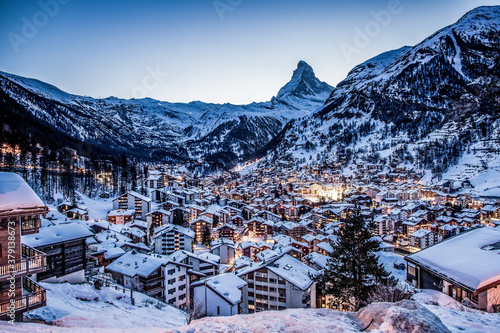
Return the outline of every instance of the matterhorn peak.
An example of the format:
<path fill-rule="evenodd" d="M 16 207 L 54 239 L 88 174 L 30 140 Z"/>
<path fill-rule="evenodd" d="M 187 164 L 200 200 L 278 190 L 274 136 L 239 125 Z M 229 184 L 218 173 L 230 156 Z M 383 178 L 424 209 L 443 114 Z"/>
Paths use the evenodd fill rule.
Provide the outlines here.
<path fill-rule="evenodd" d="M 305 98 L 316 97 L 321 98 L 325 98 L 335 89 L 326 83 L 321 81 L 316 77 L 312 67 L 305 61 L 301 60 L 294 71 L 291 79 L 278 93 L 276 99 L 280 101 L 285 101 L 288 97 Z"/>

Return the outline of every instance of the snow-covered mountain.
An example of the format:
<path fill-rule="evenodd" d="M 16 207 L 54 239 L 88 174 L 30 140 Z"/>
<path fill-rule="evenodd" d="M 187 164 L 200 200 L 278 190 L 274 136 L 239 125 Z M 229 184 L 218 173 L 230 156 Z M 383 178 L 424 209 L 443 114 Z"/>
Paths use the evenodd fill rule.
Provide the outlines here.
<path fill-rule="evenodd" d="M 312 115 L 289 124 L 286 131 L 279 134 L 280 142 L 274 142 L 274 153 L 268 159 L 294 161 L 302 164 L 313 163 L 342 164 L 346 173 L 348 168 L 356 164 L 382 162 L 388 166 L 408 165 L 429 170 L 436 175 L 443 174 L 451 166 L 457 164 L 465 151 L 477 149 L 494 151 L 497 146 L 486 144 L 500 138 L 500 14 L 500 6 L 474 8 L 457 22 L 442 29 L 412 48 L 408 46 L 381 54 L 355 67 L 330 95 L 323 108 Z"/>
<path fill-rule="evenodd" d="M 148 98 L 127 100 L 111 97 L 104 99 L 98 99 L 68 94 L 49 84 L 33 79 L 29 79 L 6 73 L 0 72 L 0 89 L 2 93 L 2 104 L 16 107 L 28 112 L 57 131 L 61 131 L 78 140 L 99 146 L 159 159 L 166 157 L 176 160 L 206 160 L 229 165 L 248 156 L 271 140 L 290 119 L 306 116 L 320 108 L 333 88 L 315 77 L 313 70 L 307 63 L 301 60 L 292 78 L 271 101 L 246 105 L 214 104 L 200 102 L 182 103 L 169 103 Z M 11 128 L 17 124 L 6 124 Z"/>

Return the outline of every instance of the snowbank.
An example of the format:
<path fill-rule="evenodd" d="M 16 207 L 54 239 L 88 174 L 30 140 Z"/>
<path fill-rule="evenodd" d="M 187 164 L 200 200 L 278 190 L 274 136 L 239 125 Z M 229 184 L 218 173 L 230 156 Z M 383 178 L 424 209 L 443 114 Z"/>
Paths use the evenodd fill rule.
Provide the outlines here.
<path fill-rule="evenodd" d="M 25 315 L 32 319 L 44 321 L 56 326 L 79 328 L 90 328 L 115 329 L 128 330 L 136 328 L 147 328 L 149 332 L 156 332 L 155 328 L 167 329 L 185 325 L 186 321 L 185 314 L 179 310 L 140 293 L 134 292 L 135 305 L 131 304 L 130 291 L 123 292 L 123 289 L 116 290 L 111 287 L 104 287 L 98 291 L 88 284 L 74 285 L 66 283 L 62 284 L 56 284 L 40 283 L 47 291 L 47 306 L 29 312 Z"/>
<path fill-rule="evenodd" d="M 367 331 L 388 332 L 396 332 L 401 333 L 405 332 L 412 333 L 448 333 L 450 332 L 437 316 L 423 306 L 415 302 L 406 300 L 395 303 L 389 303 L 385 302 L 379 303 L 373 303 L 357 312 L 356 316 L 363 328 L 368 327 Z"/>

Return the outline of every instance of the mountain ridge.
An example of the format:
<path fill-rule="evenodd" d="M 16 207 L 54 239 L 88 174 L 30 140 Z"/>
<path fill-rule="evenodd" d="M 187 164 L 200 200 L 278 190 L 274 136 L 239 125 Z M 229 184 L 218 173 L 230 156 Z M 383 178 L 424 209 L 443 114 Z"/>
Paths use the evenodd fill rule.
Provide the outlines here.
<path fill-rule="evenodd" d="M 206 103 L 197 101 L 186 103 L 170 103 L 149 98 L 124 100 L 114 97 L 99 99 L 69 94 L 50 84 L 34 79 L 30 79 L 7 73 L 0 72 L 0 86 L 2 90 L 40 120 L 48 123 L 57 131 L 62 131 L 77 139 L 93 144 L 104 145 L 114 149 L 121 149 L 133 154 L 135 150 L 145 151 L 149 148 L 164 152 L 157 156 L 151 151 L 148 158 L 157 159 L 165 153 L 175 160 L 190 161 L 207 160 L 224 167 L 229 167 L 239 160 L 243 160 L 272 139 L 290 119 L 298 118 L 312 113 L 323 105 L 326 94 L 321 90 L 322 96 L 316 95 L 313 89 L 307 97 L 297 95 L 285 101 L 275 99 L 271 101 L 242 105 Z M 319 82 L 311 68 L 306 78 L 311 82 Z M 304 62 L 300 62 L 296 71 L 300 71 L 300 67 L 311 67 Z M 294 78 L 297 85 L 301 85 L 301 79 Z M 322 88 L 331 86 L 323 83 Z"/>

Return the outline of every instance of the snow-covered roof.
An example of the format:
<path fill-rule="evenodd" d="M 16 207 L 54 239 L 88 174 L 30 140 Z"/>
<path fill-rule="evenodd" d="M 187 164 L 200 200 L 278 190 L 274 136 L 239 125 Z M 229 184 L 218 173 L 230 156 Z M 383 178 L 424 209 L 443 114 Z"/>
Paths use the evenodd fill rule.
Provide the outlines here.
<path fill-rule="evenodd" d="M 125 252 L 122 248 L 118 247 L 111 247 L 113 248 L 108 248 L 104 254 L 104 259 L 107 260 L 117 258 L 125 254 Z"/>
<path fill-rule="evenodd" d="M 331 242 L 321 242 L 316 245 L 316 246 L 321 249 L 328 253 L 333 253 L 333 248 L 330 243 Z"/>
<path fill-rule="evenodd" d="M 326 268 L 328 261 L 328 260 L 330 257 L 320 254 L 320 253 L 313 252 L 304 257 L 304 259 L 313 264 L 315 264 L 323 268 Z"/>
<path fill-rule="evenodd" d="M 19 211 L 47 209 L 46 205 L 41 200 L 38 196 L 24 180 L 22 177 L 14 173 L 6 172 L 0 172 L 0 211 Z"/>
<path fill-rule="evenodd" d="M 247 283 L 242 279 L 236 275 L 231 273 L 226 273 L 206 278 L 206 284 L 206 285 L 215 292 L 228 302 L 233 305 L 234 305 L 240 302 L 242 294 L 241 290 Z M 205 282 L 204 280 L 191 284 L 195 287 L 198 286 L 202 286 Z"/>
<path fill-rule="evenodd" d="M 22 243 L 28 246 L 35 248 L 53 244 L 55 244 L 78 239 L 90 237 L 94 235 L 92 232 L 78 223 L 74 223 L 63 224 L 51 227 L 41 228 L 38 233 L 26 235 L 22 235 Z"/>
<path fill-rule="evenodd" d="M 312 276 L 315 276 L 318 272 L 292 257 L 286 254 L 267 266 L 268 269 L 289 282 L 301 290 L 305 290 L 313 283 Z"/>
<path fill-rule="evenodd" d="M 195 232 L 191 229 L 180 226 L 173 224 L 165 224 L 161 226 L 156 228 L 155 227 L 154 234 L 155 234 L 154 238 L 161 236 L 166 233 L 171 232 L 176 232 L 182 234 L 191 238 L 195 238 Z"/>
<path fill-rule="evenodd" d="M 107 266 L 106 269 L 107 270 L 127 276 L 133 277 L 137 275 L 146 278 L 150 275 L 156 270 L 160 267 L 168 264 L 169 260 L 162 257 L 151 256 L 143 254 L 138 253 L 134 252 L 135 251 L 126 253 Z"/>
<path fill-rule="evenodd" d="M 409 255 L 405 258 L 411 262 L 415 262 L 422 266 L 437 272 L 473 290 L 478 290 L 495 283 L 500 283 L 500 229 L 486 227 L 473 230 L 448 239 L 418 252 Z"/>
<path fill-rule="evenodd" d="M 412 237 L 419 238 L 424 237 L 430 233 L 432 232 L 432 231 L 425 229 L 420 229 L 409 235 Z"/>
<path fill-rule="evenodd" d="M 108 216 L 130 216 L 135 214 L 135 210 L 111 210 L 108 214 Z"/>

